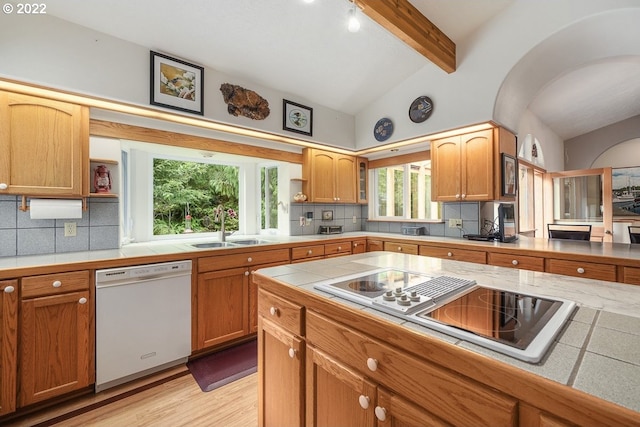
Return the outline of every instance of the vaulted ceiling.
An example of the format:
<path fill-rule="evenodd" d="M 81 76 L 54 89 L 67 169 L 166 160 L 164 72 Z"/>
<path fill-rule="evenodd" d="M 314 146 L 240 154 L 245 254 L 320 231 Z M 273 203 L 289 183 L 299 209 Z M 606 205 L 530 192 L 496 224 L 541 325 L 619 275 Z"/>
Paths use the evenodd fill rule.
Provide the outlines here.
<path fill-rule="evenodd" d="M 444 64 L 430 61 L 411 39 L 410 29 L 398 32 L 397 16 L 380 6 L 396 3 L 390 0 L 356 0 L 362 29 L 357 33 L 347 32 L 347 14 L 352 5 L 348 0 L 316 0 L 311 3 L 301 0 L 188 0 L 181 2 L 166 0 L 111 0 L 107 2 L 92 2 L 84 0 L 48 0 L 46 13 L 83 26 L 235 76 L 241 81 L 251 82 L 291 94 L 301 101 L 316 103 L 349 114 L 356 114 L 369 104 L 424 67 L 431 67 L 437 72 L 446 73 Z M 547 85 L 531 103 L 530 109 L 561 137 L 567 139 L 637 114 L 640 97 L 640 79 L 632 79 L 640 70 L 639 61 L 622 63 L 603 63 L 568 72 Z M 472 37 L 475 31 L 511 5 L 515 0 L 408 0 L 408 4 L 423 15 L 454 43 L 459 45 Z M 611 106 L 605 110 L 589 108 L 595 104 Z M 427 38 L 438 33 L 422 33 Z"/>

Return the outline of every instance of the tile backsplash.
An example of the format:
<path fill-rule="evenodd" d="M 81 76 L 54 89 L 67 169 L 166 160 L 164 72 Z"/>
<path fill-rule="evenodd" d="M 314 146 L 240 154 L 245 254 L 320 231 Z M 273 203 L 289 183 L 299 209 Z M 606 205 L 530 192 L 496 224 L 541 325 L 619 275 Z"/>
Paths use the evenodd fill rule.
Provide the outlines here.
<path fill-rule="evenodd" d="M 462 238 L 462 234 L 480 234 L 480 202 L 454 202 L 442 204 L 443 222 L 424 222 L 368 221 L 368 206 L 356 204 L 332 204 L 292 203 L 290 211 L 290 235 L 294 236 L 318 234 L 318 226 L 323 225 L 341 225 L 344 232 L 357 231 L 365 231 L 395 233 L 401 234 L 402 226 L 424 226 L 427 235 L 437 236 L 456 237 Z M 463 230 L 448 227 L 448 222 L 450 218 L 463 219 Z M 307 217 L 307 212 L 312 212 L 313 219 L 309 225 L 300 226 L 300 217 Z M 333 220 L 329 221 L 322 220 L 322 211 L 332 211 Z"/>
<path fill-rule="evenodd" d="M 28 211 L 24 212 L 18 209 L 21 203 L 21 197 L 2 195 L 0 199 L 0 256 L 33 255 L 107 249 L 114 249 L 119 247 L 119 201 L 115 198 L 87 198 L 87 210 L 83 211 L 82 218 L 72 219 L 31 219 Z M 76 236 L 70 237 L 64 237 L 64 222 L 76 222 Z"/>

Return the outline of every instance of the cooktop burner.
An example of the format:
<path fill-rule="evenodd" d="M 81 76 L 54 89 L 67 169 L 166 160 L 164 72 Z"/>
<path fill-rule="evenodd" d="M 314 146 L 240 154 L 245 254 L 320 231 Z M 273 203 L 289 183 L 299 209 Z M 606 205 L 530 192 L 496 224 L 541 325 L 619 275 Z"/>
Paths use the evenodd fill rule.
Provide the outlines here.
<path fill-rule="evenodd" d="M 525 294 L 476 285 L 476 281 L 445 276 L 435 277 L 394 269 L 383 269 L 363 275 L 354 275 L 318 283 L 313 287 L 346 299 L 456 337 L 528 362 L 536 363 L 540 361 L 575 308 L 575 303 L 567 300 Z"/>

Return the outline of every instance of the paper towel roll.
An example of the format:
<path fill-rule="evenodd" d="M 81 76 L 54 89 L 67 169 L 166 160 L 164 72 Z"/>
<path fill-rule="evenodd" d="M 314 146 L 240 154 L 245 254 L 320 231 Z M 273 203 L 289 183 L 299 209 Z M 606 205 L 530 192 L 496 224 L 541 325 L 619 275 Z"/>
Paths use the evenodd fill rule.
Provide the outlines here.
<path fill-rule="evenodd" d="M 30 199 L 29 210 L 31 219 L 63 219 L 82 218 L 82 200 L 64 199 Z"/>

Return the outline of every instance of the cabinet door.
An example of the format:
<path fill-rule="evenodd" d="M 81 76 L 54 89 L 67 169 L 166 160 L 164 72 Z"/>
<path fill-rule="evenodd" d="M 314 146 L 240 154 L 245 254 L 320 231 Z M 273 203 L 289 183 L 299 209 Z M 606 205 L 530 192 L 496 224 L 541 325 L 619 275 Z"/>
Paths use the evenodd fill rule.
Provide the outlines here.
<path fill-rule="evenodd" d="M 0 415 L 14 412 L 16 408 L 17 378 L 17 348 L 18 300 L 18 287 L 17 280 L 9 280 L 5 281 L 0 281 Z"/>
<path fill-rule="evenodd" d="M 432 174 L 432 200 L 444 202 L 459 201 L 461 193 L 461 178 L 460 174 L 461 166 L 460 136 L 454 137 L 432 141 L 431 148 Z"/>
<path fill-rule="evenodd" d="M 8 187 L 0 192 L 8 194 L 35 195 L 82 195 L 83 171 L 84 164 L 88 168 L 89 119 L 87 108 L 63 102 L 0 91 L 0 183 L 5 183 Z"/>
<path fill-rule="evenodd" d="M 374 426 L 374 407 L 376 400 L 376 387 L 362 375 L 340 363 L 325 353 L 308 345 L 307 349 L 306 366 L 307 426 L 311 427 L 354 426 Z"/>
<path fill-rule="evenodd" d="M 357 158 L 357 186 L 358 198 L 357 202 L 362 204 L 366 204 L 368 199 L 367 195 L 368 191 L 368 160 L 364 158 Z"/>
<path fill-rule="evenodd" d="M 248 316 L 249 271 L 246 267 L 198 274 L 197 305 L 197 346 L 198 350 L 245 336 L 249 333 Z"/>
<path fill-rule="evenodd" d="M 492 200 L 494 187 L 493 182 L 494 172 L 493 151 L 493 129 L 469 134 L 461 136 L 461 201 L 473 201 Z"/>
<path fill-rule="evenodd" d="M 311 189 L 309 202 L 327 202 L 331 203 L 335 202 L 334 188 L 335 180 L 335 163 L 333 153 L 326 152 L 318 150 L 312 150 L 311 163 L 310 167 L 311 171 L 310 182 L 308 183 Z"/>
<path fill-rule="evenodd" d="M 336 155 L 335 164 L 335 185 L 334 190 L 335 198 L 335 202 L 344 203 L 356 203 L 357 199 L 356 189 L 357 165 L 356 160 L 353 156 L 340 155 Z"/>
<path fill-rule="evenodd" d="M 378 427 L 442 427 L 451 425 L 436 416 L 413 404 L 401 397 L 393 394 L 381 388 L 378 388 L 378 398 L 375 413 L 378 420 Z"/>
<path fill-rule="evenodd" d="M 270 322 L 260 316 L 258 334 L 258 368 L 259 376 L 258 403 L 259 410 L 258 423 L 259 427 L 303 426 L 305 417 L 304 410 L 304 349 L 304 343 L 301 339 Z"/>
<path fill-rule="evenodd" d="M 90 352 L 91 345 L 89 290 L 23 300 L 21 304 L 21 346 L 19 375 L 20 381 L 18 404 L 21 407 L 86 387 L 91 383 L 93 368 Z"/>

